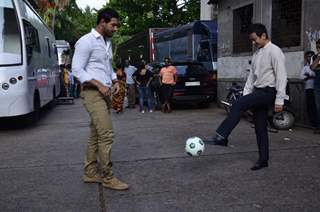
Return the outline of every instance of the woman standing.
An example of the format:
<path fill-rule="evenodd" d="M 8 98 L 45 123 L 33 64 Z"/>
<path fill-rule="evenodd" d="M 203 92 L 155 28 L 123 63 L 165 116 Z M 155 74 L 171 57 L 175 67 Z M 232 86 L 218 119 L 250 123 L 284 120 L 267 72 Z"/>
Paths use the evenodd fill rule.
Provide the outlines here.
<path fill-rule="evenodd" d="M 171 61 L 170 58 L 166 57 L 164 60 L 165 65 L 160 71 L 160 83 L 162 91 L 164 98 L 164 103 L 162 106 L 162 112 L 166 112 L 170 113 L 172 110 L 171 105 L 171 101 L 174 87 L 177 81 L 177 71 L 175 66 L 171 65 Z"/>
<path fill-rule="evenodd" d="M 125 96 L 126 84 L 126 75 L 123 68 L 122 69 L 121 65 L 117 65 L 116 69 L 117 67 L 116 73 L 119 85 L 120 90 L 119 91 L 117 94 L 113 95 L 112 102 L 112 106 L 116 113 L 119 113 L 123 111 L 123 105 Z"/>

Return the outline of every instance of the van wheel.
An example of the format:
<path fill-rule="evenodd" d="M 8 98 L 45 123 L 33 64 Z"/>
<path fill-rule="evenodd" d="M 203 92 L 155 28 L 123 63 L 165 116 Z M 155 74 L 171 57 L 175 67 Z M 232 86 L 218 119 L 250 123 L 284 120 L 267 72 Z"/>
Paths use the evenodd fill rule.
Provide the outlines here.
<path fill-rule="evenodd" d="M 201 108 L 208 108 L 210 106 L 210 102 L 200 102 L 202 103 L 198 103 L 198 107 Z"/>

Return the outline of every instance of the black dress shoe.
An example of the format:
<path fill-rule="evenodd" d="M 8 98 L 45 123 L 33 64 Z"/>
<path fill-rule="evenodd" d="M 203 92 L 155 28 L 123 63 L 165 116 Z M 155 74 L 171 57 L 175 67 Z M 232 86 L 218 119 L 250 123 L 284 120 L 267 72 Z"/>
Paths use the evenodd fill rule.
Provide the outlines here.
<path fill-rule="evenodd" d="M 268 162 L 267 161 L 261 162 L 260 161 L 256 162 L 256 163 L 251 169 L 252 171 L 259 170 L 263 168 L 268 167 Z"/>
<path fill-rule="evenodd" d="M 224 146 L 228 146 L 228 140 L 223 138 L 218 138 L 216 137 L 211 140 L 204 140 L 204 143 L 210 145 L 217 145 Z"/>

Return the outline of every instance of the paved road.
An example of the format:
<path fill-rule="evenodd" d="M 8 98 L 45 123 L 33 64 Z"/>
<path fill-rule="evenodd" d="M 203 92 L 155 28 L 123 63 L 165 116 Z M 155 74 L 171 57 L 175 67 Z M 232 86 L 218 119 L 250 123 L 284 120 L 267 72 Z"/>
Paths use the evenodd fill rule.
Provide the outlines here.
<path fill-rule="evenodd" d="M 207 109 L 186 108 L 177 110 L 170 114 L 163 114 L 157 111 L 153 113 L 139 114 L 137 110 L 127 110 L 123 115 L 112 114 L 116 136 L 113 151 L 114 170 L 116 175 L 130 184 L 130 190 L 123 192 L 107 190 L 96 184 L 85 184 L 81 181 L 83 157 L 89 132 L 88 127 L 89 118 L 79 100 L 75 105 L 60 105 L 46 113 L 36 127 L 25 129 L 0 130 L 0 211 L 61 212 L 103 211 L 112 212 L 216 212 L 285 211 L 294 212 L 309 211 L 319 211 L 320 205 L 320 136 L 312 134 L 310 130 L 298 128 L 288 131 L 270 134 L 271 159 L 269 168 L 254 172 L 249 170 L 257 158 L 255 137 L 249 123 L 242 121 L 230 137 L 230 147 L 215 147 L 207 146 L 203 156 L 196 158 L 191 158 L 184 153 L 184 143 L 189 136 L 198 136 L 202 138 L 208 138 L 224 117 L 225 113 L 214 105 Z"/>

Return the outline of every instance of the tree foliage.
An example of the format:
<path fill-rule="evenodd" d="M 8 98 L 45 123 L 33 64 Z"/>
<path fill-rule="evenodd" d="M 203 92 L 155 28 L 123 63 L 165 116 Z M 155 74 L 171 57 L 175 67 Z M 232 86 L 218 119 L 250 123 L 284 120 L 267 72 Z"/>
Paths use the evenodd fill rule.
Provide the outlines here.
<path fill-rule="evenodd" d="M 40 8 L 40 14 L 49 27 L 50 26 L 55 33 L 56 39 L 60 39 L 68 41 L 72 45 L 83 35 L 91 30 L 95 26 L 96 16 L 96 11 L 92 10 L 88 7 L 83 11 L 78 7 L 75 0 L 40 0 L 38 4 Z"/>
<path fill-rule="evenodd" d="M 194 21 L 195 20 L 199 20 L 200 16 L 200 0 L 110 0 L 106 6 L 114 9 L 119 12 L 120 16 L 121 24 L 118 34 L 114 37 L 113 41 L 115 45 L 123 42 L 129 39 L 133 35 L 139 32 L 144 31 L 149 28 L 156 27 L 154 28 L 163 27 L 172 27 Z"/>
<path fill-rule="evenodd" d="M 175 26 L 180 24 L 184 24 L 199 19 L 200 13 L 200 0 L 110 0 L 107 6 L 112 8 L 116 10 L 120 13 L 122 26 L 120 30 L 120 35 L 132 35 L 151 27 L 170 27 Z"/>
<path fill-rule="evenodd" d="M 120 16 L 121 26 L 118 32 L 113 39 L 115 44 L 118 44 L 128 39 L 133 35 L 139 32 L 144 31 L 148 28 L 153 27 L 171 27 L 198 20 L 200 15 L 200 0 L 109 0 L 105 7 L 110 7 L 119 12 Z M 61 39 L 66 40 L 73 44 L 83 35 L 91 30 L 95 26 L 97 11 L 87 8 L 83 11 L 78 7 L 75 0 L 38 0 L 40 7 L 40 13 L 49 26 L 51 26 L 55 33 L 57 39 Z"/>

